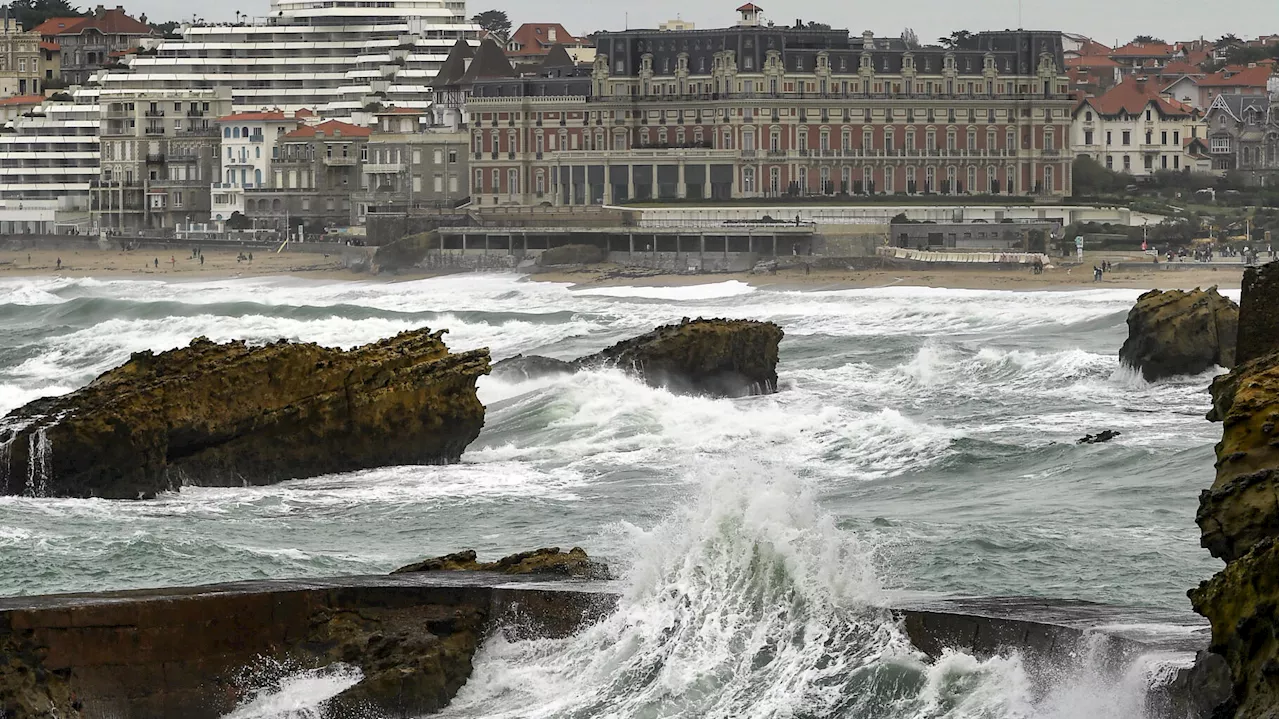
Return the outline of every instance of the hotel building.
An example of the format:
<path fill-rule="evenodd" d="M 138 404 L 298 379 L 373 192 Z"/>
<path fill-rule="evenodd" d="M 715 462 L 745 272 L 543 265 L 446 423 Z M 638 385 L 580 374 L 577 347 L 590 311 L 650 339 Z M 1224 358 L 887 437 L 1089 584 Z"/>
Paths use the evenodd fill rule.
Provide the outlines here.
<path fill-rule="evenodd" d="M 950 47 L 906 48 L 899 39 L 763 24 L 758 5 L 741 6 L 737 27 L 711 30 L 632 30 L 597 34 L 595 61 L 588 67 L 561 65 L 522 75 L 496 60 L 502 49 L 483 42 L 467 70 L 466 113 L 470 121 L 472 202 L 481 205 L 585 205 L 637 200 L 761 198 L 788 195 L 923 194 L 1008 194 L 1054 198 L 1071 194 L 1069 132 L 1075 101 L 1069 93 L 1060 32 L 978 32 Z"/>

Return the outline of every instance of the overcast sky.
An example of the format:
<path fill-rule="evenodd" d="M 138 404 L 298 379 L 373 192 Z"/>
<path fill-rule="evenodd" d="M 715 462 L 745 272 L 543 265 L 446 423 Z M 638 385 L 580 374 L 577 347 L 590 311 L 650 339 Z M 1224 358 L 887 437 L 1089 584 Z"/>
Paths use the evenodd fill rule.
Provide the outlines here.
<path fill-rule="evenodd" d="M 914 28 L 923 43 L 958 29 L 978 30 L 1017 28 L 1020 3 L 1023 28 L 1083 33 L 1105 44 L 1123 43 L 1142 33 L 1171 41 L 1218 37 L 1228 32 L 1244 37 L 1276 33 L 1280 20 L 1277 0 L 1228 0 L 1217 3 L 1183 0 L 985 0 L 970 3 L 953 0 L 915 0 L 911 2 L 849 2 L 845 0 L 808 0 L 783 4 L 774 0 L 762 0 L 766 17 L 778 24 L 791 24 L 798 18 L 850 29 L 857 35 L 868 28 L 880 36 L 897 36 L 905 26 Z M 523 22 L 559 22 L 573 33 L 657 26 L 659 22 L 679 16 L 694 22 L 699 29 L 729 26 L 736 20 L 735 8 L 746 0 L 723 0 L 716 2 L 677 0 L 648 0 L 642 3 L 570 0 L 468 0 L 470 15 L 491 8 L 505 10 L 516 27 Z M 150 20 L 190 20 L 193 4 L 176 0 L 115 0 L 133 14 L 147 13 Z M 200 16 L 210 21 L 232 19 L 236 10 L 256 16 L 267 14 L 269 0 L 232 0 L 218 3 L 200 3 Z"/>

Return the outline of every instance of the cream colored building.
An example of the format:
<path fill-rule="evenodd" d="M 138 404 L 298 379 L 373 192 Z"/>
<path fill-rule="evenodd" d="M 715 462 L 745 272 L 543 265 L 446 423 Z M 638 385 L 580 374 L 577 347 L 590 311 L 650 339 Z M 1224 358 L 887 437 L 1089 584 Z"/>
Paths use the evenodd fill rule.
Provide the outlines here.
<path fill-rule="evenodd" d="M 1205 125 L 1196 109 L 1161 96 L 1156 81 L 1131 76 L 1102 95 L 1082 100 L 1073 114 L 1071 147 L 1076 156 L 1087 155 L 1108 169 L 1146 178 L 1161 170 L 1179 171 L 1195 167 L 1195 162 L 1187 148 L 1191 139 L 1206 137 Z"/>
<path fill-rule="evenodd" d="M 5 17 L 0 23 L 0 95 L 9 96 L 35 95 L 42 92 L 44 85 L 41 44 L 41 35 L 37 32 L 25 32 L 13 18 Z"/>

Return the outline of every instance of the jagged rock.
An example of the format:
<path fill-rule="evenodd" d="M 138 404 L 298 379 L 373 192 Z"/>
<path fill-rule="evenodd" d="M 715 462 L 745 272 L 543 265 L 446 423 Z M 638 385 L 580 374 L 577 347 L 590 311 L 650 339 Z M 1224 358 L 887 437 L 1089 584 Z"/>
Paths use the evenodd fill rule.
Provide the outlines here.
<path fill-rule="evenodd" d="M 438 232 L 433 230 L 406 236 L 377 248 L 371 262 L 375 272 L 394 272 L 411 269 L 424 260 L 430 250 L 441 249 L 441 238 Z"/>
<path fill-rule="evenodd" d="M 499 361 L 493 364 L 491 374 L 494 378 L 503 378 L 517 380 L 532 379 L 538 377 L 561 373 L 571 373 L 577 370 L 574 363 L 536 355 L 517 355 Z"/>
<path fill-rule="evenodd" d="M 483 427 L 484 408 L 475 394 L 476 379 L 490 370 L 487 349 L 451 354 L 437 332 L 421 329 L 347 351 L 284 341 L 253 348 L 240 341 L 218 344 L 199 337 L 186 347 L 162 353 L 142 352 L 72 394 L 33 401 L 0 421 L 0 494 L 143 499 L 183 485 L 239 486 L 391 465 L 455 462 Z"/>
<path fill-rule="evenodd" d="M 1147 381 L 1154 381 L 1169 376 L 1200 373 L 1215 366 L 1230 367 L 1234 365 L 1238 310 L 1236 304 L 1218 293 L 1215 286 L 1205 290 L 1184 291 L 1180 290 L 1152 290 L 1140 296 L 1127 317 L 1129 334 L 1119 353 L 1121 363 L 1140 370 Z"/>
<path fill-rule="evenodd" d="M 1120 436 L 1120 432 L 1112 430 L 1104 430 L 1096 435 L 1092 434 L 1087 434 L 1083 437 L 1077 440 L 1077 444 L 1086 444 L 1103 443 Z"/>
<path fill-rule="evenodd" d="M 557 546 L 509 555 L 494 562 L 481 563 L 477 561 L 475 550 L 470 550 L 428 559 L 396 569 L 391 574 L 436 571 L 491 571 L 509 574 L 546 574 L 592 578 L 609 578 L 607 565 L 590 559 L 583 549 L 576 547 L 567 552 L 562 552 Z"/>
<path fill-rule="evenodd" d="M 636 372 L 649 384 L 691 393 L 731 397 L 771 393 L 777 390 L 778 345 L 783 336 L 783 330 L 774 323 L 748 320 L 685 318 L 679 324 L 662 326 L 644 335 L 618 343 L 601 352 L 569 362 L 533 355 L 520 355 L 494 364 L 494 375 L 526 379 L 592 367 L 616 366 Z"/>
<path fill-rule="evenodd" d="M 1247 279 L 1242 293 L 1240 335 L 1247 352 L 1256 352 L 1269 332 L 1271 353 L 1249 358 L 1226 375 L 1216 378 L 1210 389 L 1214 403 L 1207 419 L 1223 422 L 1223 440 L 1216 445 L 1216 477 L 1211 488 L 1202 492 L 1196 520 L 1202 531 L 1201 545 L 1227 563 L 1224 569 L 1188 593 L 1195 610 L 1210 620 L 1212 635 L 1210 650 L 1224 657 L 1232 678 L 1232 697 L 1228 705 L 1218 707 L 1213 716 L 1246 719 L 1277 716 L 1277 532 L 1279 527 L 1277 507 L 1277 422 L 1278 356 L 1275 350 L 1277 284 L 1274 263 L 1269 271 Z"/>
<path fill-rule="evenodd" d="M 596 354 L 576 360 L 579 367 L 616 366 L 636 371 L 649 384 L 693 393 L 732 397 L 776 392 L 777 385 L 778 346 L 783 336 L 783 330 L 774 323 L 749 320 L 705 319 L 686 320 L 678 324 L 662 326 L 644 335 L 621 342 Z"/>
<path fill-rule="evenodd" d="M 537 264 L 543 266 L 593 264 L 604 262 L 608 255 L 603 248 L 594 245 L 578 244 L 570 244 L 544 250 L 537 258 Z"/>

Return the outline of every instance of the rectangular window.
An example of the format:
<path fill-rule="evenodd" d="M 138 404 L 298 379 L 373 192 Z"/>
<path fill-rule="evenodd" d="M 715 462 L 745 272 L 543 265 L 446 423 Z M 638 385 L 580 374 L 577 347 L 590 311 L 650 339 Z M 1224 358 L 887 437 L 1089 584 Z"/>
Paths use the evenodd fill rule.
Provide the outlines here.
<path fill-rule="evenodd" d="M 443 177 L 439 174 L 435 174 L 433 177 L 433 191 L 436 193 L 443 193 Z"/>
<path fill-rule="evenodd" d="M 1131 131 L 1126 130 L 1122 132 L 1122 145 L 1127 146 L 1131 145 Z"/>
<path fill-rule="evenodd" d="M 417 149 L 412 150 L 412 163 L 417 165 L 422 163 L 422 155 L 421 150 Z"/>
<path fill-rule="evenodd" d="M 422 190 L 422 177 L 419 175 L 414 175 L 412 179 L 412 188 L 414 192 L 420 193 Z"/>
<path fill-rule="evenodd" d="M 1168 131 L 1161 131 L 1161 145 L 1168 145 Z"/>
<path fill-rule="evenodd" d="M 1180 136 L 1179 138 L 1180 133 L 1178 130 L 1174 130 L 1172 134 L 1173 144 L 1176 145 L 1180 145 Z"/>

